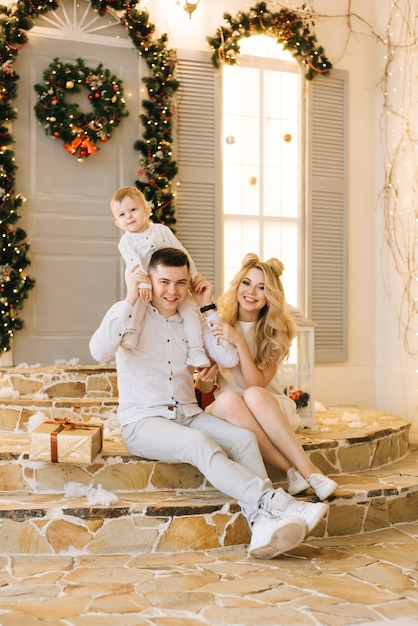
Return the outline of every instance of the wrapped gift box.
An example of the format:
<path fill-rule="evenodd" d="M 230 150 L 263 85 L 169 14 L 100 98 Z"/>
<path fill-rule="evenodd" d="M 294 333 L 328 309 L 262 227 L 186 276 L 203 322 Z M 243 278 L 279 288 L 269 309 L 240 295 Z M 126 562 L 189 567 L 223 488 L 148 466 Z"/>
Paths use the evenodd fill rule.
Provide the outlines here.
<path fill-rule="evenodd" d="M 90 464 L 101 450 L 103 441 L 103 425 L 99 423 L 71 421 L 58 418 L 54 420 L 46 420 L 31 432 L 30 441 L 29 459 L 33 461 L 44 461 L 64 463 Z"/>

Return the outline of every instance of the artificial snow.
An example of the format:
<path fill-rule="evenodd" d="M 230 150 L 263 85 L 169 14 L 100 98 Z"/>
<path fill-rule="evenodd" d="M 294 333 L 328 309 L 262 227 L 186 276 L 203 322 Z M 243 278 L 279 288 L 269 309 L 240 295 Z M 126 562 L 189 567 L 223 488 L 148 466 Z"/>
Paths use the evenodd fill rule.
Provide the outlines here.
<path fill-rule="evenodd" d="M 28 420 L 26 424 L 26 429 L 31 432 L 46 420 L 49 419 L 47 415 L 41 411 L 37 411 L 37 412 L 31 415 Z"/>
<path fill-rule="evenodd" d="M 67 366 L 65 365 L 73 366 L 77 366 L 79 363 L 79 357 L 75 357 L 67 360 L 65 359 L 59 359 L 55 361 L 54 360 L 54 365 L 57 366 Z"/>
<path fill-rule="evenodd" d="M 359 421 L 359 415 L 356 413 L 352 413 L 344 412 L 341 418 L 342 421 L 345 422 L 351 422 L 356 420 Z"/>
<path fill-rule="evenodd" d="M 103 440 L 111 440 L 121 436 L 121 429 L 119 420 L 116 414 L 110 412 L 103 421 Z"/>
<path fill-rule="evenodd" d="M 7 387 L 0 388 L 0 398 L 16 398 L 20 395 L 19 391 L 13 389 L 12 387 L 6 386 Z"/>
<path fill-rule="evenodd" d="M 97 488 L 90 485 L 86 485 L 72 481 L 64 485 L 64 493 L 66 498 L 73 498 L 86 497 L 89 505 L 95 505 L 110 506 L 118 501 L 118 497 L 113 493 L 106 490 L 99 484 Z"/>

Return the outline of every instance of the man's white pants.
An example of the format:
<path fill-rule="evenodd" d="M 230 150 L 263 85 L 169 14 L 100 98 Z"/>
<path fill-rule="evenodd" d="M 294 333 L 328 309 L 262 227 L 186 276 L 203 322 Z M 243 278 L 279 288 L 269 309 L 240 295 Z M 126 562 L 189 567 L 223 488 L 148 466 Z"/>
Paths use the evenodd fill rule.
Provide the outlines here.
<path fill-rule="evenodd" d="M 213 487 L 237 500 L 247 520 L 251 523 L 257 511 L 262 505 L 263 497 L 274 489 L 268 476 L 258 446 L 255 435 L 249 430 L 238 427 L 205 412 L 189 417 L 185 417 L 181 407 L 177 407 L 175 420 L 162 417 L 147 417 L 122 427 L 122 433 L 125 445 L 131 453 L 144 458 L 172 463 L 185 462 L 197 467 Z"/>

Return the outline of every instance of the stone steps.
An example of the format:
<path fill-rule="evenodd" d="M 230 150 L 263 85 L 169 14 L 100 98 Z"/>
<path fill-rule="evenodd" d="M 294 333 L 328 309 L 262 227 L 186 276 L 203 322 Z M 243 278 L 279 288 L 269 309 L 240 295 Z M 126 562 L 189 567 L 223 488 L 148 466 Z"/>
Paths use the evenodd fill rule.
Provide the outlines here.
<path fill-rule="evenodd" d="M 20 490 L 1 492 L 0 503 L 1 532 L 0 537 L 1 553 L 38 554 L 54 554 L 74 551 L 89 554 L 170 551 L 214 548 L 249 542 L 248 528 L 237 504 L 207 485 L 200 485 L 194 488 L 128 490 L 107 492 L 102 497 L 100 485 L 95 488 L 88 485 L 86 496 L 66 496 L 62 493 L 36 493 Z M 382 469 L 347 475 L 334 475 L 340 486 L 329 500 L 330 508 L 327 517 L 313 532 L 314 537 L 329 537 L 352 535 L 387 527 L 400 522 L 410 522 L 418 520 L 418 446 L 414 446 L 405 458 Z M 300 498 L 315 501 L 316 497 L 308 492 Z M 118 499 L 106 506 L 103 501 L 110 496 Z"/>
<path fill-rule="evenodd" d="M 212 488 L 198 470 L 186 464 L 169 464 L 149 461 L 129 455 L 117 433 L 104 441 L 103 450 L 90 465 L 53 464 L 28 461 L 29 435 L 25 427 L 32 414 L 42 411 L 47 418 L 62 417 L 100 421 L 105 424 L 115 415 L 117 404 L 116 376 L 113 367 L 96 368 L 78 367 L 20 368 L 0 372 L 0 553 L 33 554 L 51 554 L 66 553 L 90 554 L 175 551 L 214 548 L 249 542 L 249 530 L 237 503 Z M 357 407 L 338 407 L 316 413 L 317 429 L 305 429 L 297 433 L 306 451 L 322 470 L 337 480 L 339 488 L 329 501 L 330 509 L 327 517 L 314 531 L 315 536 L 335 536 L 355 534 L 386 527 L 402 521 L 418 520 L 418 448 L 416 444 L 409 445 L 409 423 L 396 416 Z M 285 486 L 282 474 L 276 469 L 268 467 L 269 474 L 276 485 Z M 314 494 L 308 492 L 300 497 L 315 500 Z"/>

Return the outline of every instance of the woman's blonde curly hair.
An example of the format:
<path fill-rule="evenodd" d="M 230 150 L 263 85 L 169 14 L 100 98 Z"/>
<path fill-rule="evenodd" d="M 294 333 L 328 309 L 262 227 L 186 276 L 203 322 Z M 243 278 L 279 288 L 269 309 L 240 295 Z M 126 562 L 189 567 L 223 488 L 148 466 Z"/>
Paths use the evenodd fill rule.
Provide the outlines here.
<path fill-rule="evenodd" d="M 249 270 L 253 268 L 261 270 L 264 275 L 264 292 L 267 302 L 266 306 L 260 311 L 256 324 L 255 331 L 256 352 L 255 363 L 262 369 L 266 368 L 274 361 L 280 364 L 288 357 L 291 343 L 296 334 L 296 327 L 290 316 L 289 311 L 280 277 L 284 269 L 283 263 L 274 257 L 262 263 L 256 254 L 248 253 L 243 260 L 241 268 L 232 280 L 229 287 L 218 300 L 218 308 L 222 319 L 233 327 L 238 320 L 238 288 Z"/>

